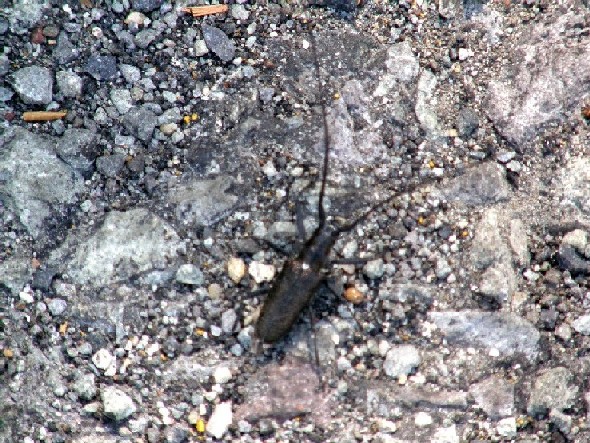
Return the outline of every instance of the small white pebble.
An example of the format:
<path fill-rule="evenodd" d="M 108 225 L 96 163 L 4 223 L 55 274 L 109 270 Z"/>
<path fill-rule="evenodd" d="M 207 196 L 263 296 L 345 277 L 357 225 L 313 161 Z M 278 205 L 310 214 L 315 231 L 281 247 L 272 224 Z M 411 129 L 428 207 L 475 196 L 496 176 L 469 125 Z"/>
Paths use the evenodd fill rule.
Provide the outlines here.
<path fill-rule="evenodd" d="M 232 375 L 231 371 L 228 367 L 224 366 L 220 366 L 215 369 L 213 376 L 216 383 L 220 384 L 224 384 L 230 381 L 232 377 Z"/>
<path fill-rule="evenodd" d="M 232 413 L 232 402 L 224 402 L 217 405 L 214 410 L 207 424 L 206 428 L 206 432 L 218 439 L 221 439 L 222 437 L 227 431 L 232 422 L 233 418 Z"/>
<path fill-rule="evenodd" d="M 257 284 L 267 281 L 271 281 L 274 277 L 276 271 L 274 266 L 255 261 L 250 264 L 248 271 Z"/>
<path fill-rule="evenodd" d="M 432 416 L 425 412 L 418 412 L 415 416 L 414 420 L 416 425 L 422 427 L 428 426 L 432 424 L 433 422 Z"/>

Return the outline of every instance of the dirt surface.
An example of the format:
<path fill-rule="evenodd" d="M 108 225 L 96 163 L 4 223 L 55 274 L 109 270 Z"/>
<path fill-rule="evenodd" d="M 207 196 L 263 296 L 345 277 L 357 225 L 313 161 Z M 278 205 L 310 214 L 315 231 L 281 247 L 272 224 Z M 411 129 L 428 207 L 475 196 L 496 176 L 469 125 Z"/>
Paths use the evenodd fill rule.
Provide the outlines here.
<path fill-rule="evenodd" d="M 0 2 L 0 442 L 179 442 L 207 441 L 552 442 L 590 442 L 588 419 L 590 322 L 590 162 L 587 158 L 590 114 L 590 13 L 584 1 L 506 0 L 243 2 L 230 2 L 228 12 L 196 19 L 182 10 L 189 3 L 157 0 L 14 1 Z M 360 224 L 337 240 L 325 280 L 311 303 L 312 322 L 305 311 L 288 336 L 272 346 L 257 343 L 253 326 L 274 278 L 317 226 L 326 121 L 331 146 L 325 205 L 330 225 L 343 226 L 362 217 Z M 64 111 L 68 115 L 55 121 L 24 122 L 25 111 Z"/>

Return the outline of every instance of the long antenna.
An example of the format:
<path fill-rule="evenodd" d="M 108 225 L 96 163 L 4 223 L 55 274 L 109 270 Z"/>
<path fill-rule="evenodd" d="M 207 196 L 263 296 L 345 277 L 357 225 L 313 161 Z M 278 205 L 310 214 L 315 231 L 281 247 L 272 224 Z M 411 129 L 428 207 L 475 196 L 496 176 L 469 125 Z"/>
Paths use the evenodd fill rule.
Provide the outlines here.
<path fill-rule="evenodd" d="M 322 110 L 323 128 L 324 158 L 322 172 L 322 179 L 319 197 L 318 207 L 319 227 L 320 228 L 324 227 L 326 222 L 326 216 L 323 203 L 324 199 L 326 185 L 329 169 L 330 145 L 331 144 L 329 135 L 327 113 L 325 101 L 325 88 L 324 84 L 321 80 L 318 53 L 317 54 L 316 42 L 313 33 L 312 27 L 310 27 L 309 31 L 315 68 L 315 72 L 319 87 L 321 110 Z"/>

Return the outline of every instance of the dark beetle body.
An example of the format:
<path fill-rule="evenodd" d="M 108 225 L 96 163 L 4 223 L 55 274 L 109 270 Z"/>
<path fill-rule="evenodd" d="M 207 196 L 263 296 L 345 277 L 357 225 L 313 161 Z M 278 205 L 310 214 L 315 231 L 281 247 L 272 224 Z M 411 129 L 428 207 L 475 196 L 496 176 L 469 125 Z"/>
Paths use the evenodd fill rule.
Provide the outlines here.
<path fill-rule="evenodd" d="M 269 293 L 256 324 L 256 336 L 264 342 L 271 343 L 278 340 L 287 334 L 298 318 L 302 310 L 308 305 L 324 277 L 321 271 L 329 262 L 329 254 L 337 239 L 340 231 L 329 226 L 321 224 L 306 243 L 296 259 L 286 262 Z"/>

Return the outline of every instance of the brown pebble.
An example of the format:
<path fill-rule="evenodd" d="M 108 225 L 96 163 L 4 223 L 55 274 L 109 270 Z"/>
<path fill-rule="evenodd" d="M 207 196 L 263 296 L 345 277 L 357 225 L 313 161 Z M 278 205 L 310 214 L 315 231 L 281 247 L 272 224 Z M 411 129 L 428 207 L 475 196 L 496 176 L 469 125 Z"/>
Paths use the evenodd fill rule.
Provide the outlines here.
<path fill-rule="evenodd" d="M 350 287 L 345 290 L 344 294 L 344 298 L 348 301 L 353 304 L 359 304 L 363 302 L 365 297 L 363 293 L 354 287 Z"/>
<path fill-rule="evenodd" d="M 41 44 L 45 42 L 46 40 L 45 36 L 43 34 L 42 29 L 43 28 L 39 27 L 32 32 L 31 37 L 31 42 L 35 44 Z"/>

